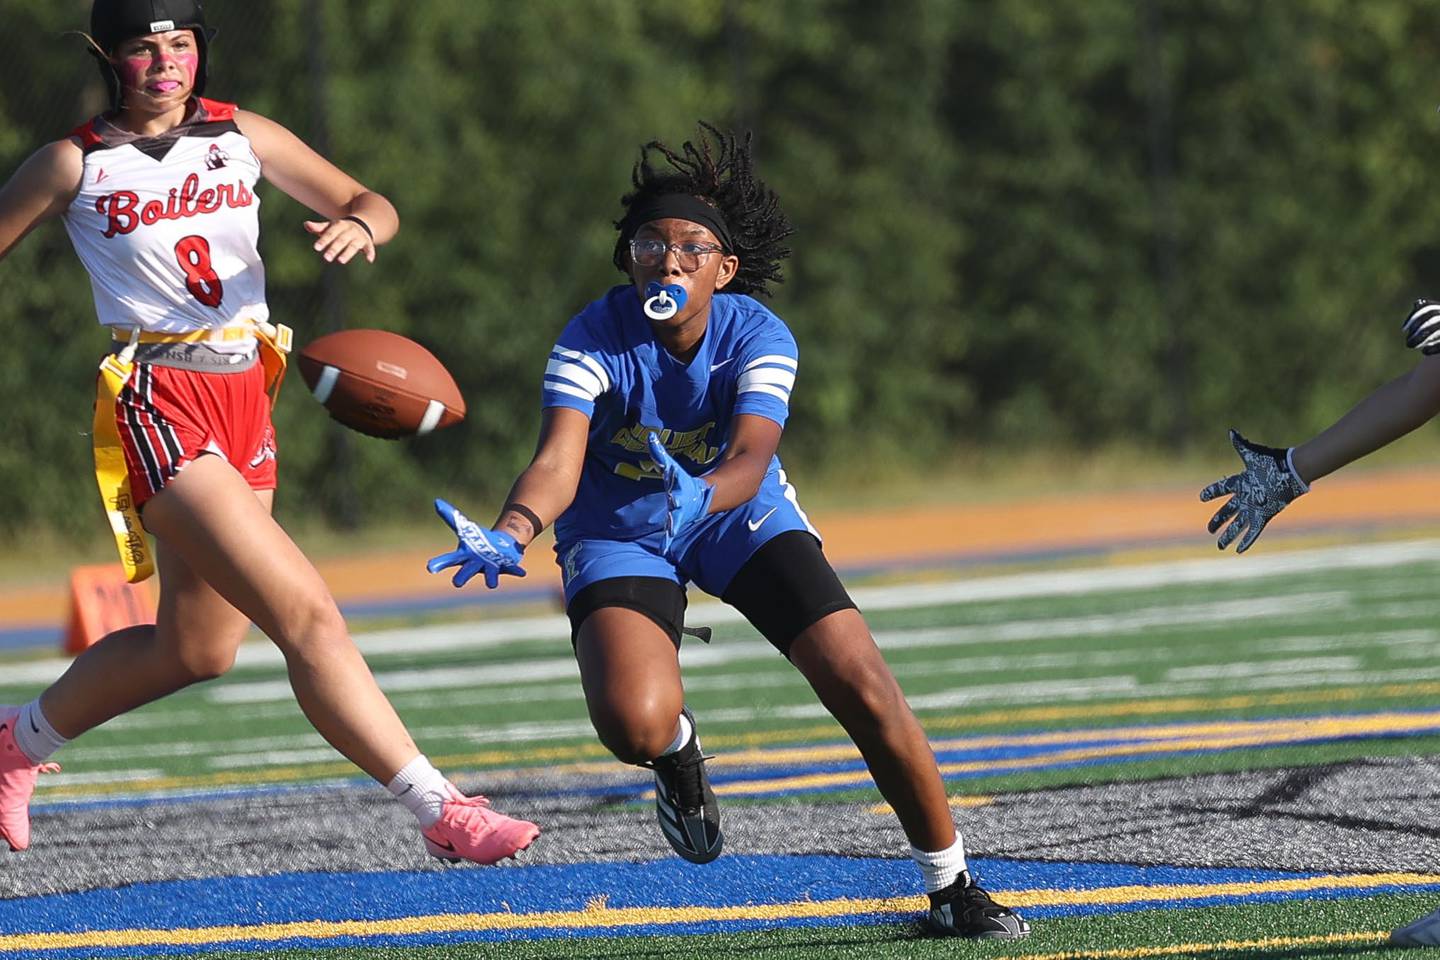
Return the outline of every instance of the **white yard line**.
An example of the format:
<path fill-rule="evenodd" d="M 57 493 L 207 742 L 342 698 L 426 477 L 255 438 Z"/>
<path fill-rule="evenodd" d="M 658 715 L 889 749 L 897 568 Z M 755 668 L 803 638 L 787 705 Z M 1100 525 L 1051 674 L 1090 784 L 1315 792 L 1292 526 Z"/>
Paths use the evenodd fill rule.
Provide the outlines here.
<path fill-rule="evenodd" d="M 1360 656 L 1344 656 L 1301 658 L 1260 661 L 1233 661 L 1220 664 L 1207 664 L 1176 667 L 1166 670 L 1164 676 L 1167 681 L 1229 681 L 1259 676 L 1275 676 L 1286 677 L 1308 672 L 1320 673 L 1358 672 L 1363 665 Z"/>
<path fill-rule="evenodd" d="M 1252 623 L 1265 618 L 1309 616 L 1344 610 L 1350 606 L 1347 593 L 1331 592 L 1151 607 L 1115 615 L 1035 620 L 950 628 L 924 628 L 877 632 L 877 643 L 887 651 L 1111 635 L 1240 622 Z M 578 684 L 578 669 L 573 656 L 567 655 L 469 667 L 446 666 L 375 672 L 376 681 L 388 693 L 420 690 L 501 687 L 528 682 L 570 679 Z M 766 641 L 734 641 L 715 645 L 687 644 L 681 651 L 682 664 L 691 668 L 724 666 L 746 661 L 775 660 L 780 669 L 779 654 Z M 204 695 L 212 702 L 226 704 L 272 702 L 294 697 L 287 679 L 255 681 L 230 681 L 207 688 Z"/>
<path fill-rule="evenodd" d="M 1372 569 L 1409 564 L 1440 562 L 1440 540 L 1414 541 L 1325 548 L 1245 557 L 1218 555 L 1206 559 L 960 579 L 926 584 L 857 588 L 850 593 L 862 610 L 889 610 L 1047 596 L 1067 596 L 1165 587 L 1178 585 L 1241 582 L 1307 572 Z M 391 630 L 356 635 L 356 642 L 366 655 L 414 654 L 483 649 L 539 640 L 554 640 L 568 651 L 569 624 L 563 615 L 555 615 Z M 8 664 L 0 668 L 0 686 L 27 686 L 52 682 L 69 664 L 69 659 L 55 659 Z M 272 644 L 256 642 L 243 645 L 236 662 L 239 669 L 283 668 L 283 658 Z M 711 624 L 739 623 L 743 620 L 736 611 L 716 601 L 698 599 L 690 608 L 692 622 Z"/>
<path fill-rule="evenodd" d="M 157 769 L 125 769 L 127 770 L 105 771 L 69 774 L 63 773 L 45 774 L 39 785 L 46 788 L 52 788 L 155 780 L 165 776 L 165 772 Z"/>

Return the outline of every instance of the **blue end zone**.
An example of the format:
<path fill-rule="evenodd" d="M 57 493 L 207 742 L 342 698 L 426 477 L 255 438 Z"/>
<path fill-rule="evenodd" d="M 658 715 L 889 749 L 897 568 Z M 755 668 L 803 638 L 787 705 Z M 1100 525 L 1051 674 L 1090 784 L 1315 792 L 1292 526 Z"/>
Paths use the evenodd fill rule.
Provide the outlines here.
<path fill-rule="evenodd" d="M 643 863 L 597 863 L 491 869 L 461 868 L 421 873 L 295 874 L 253 878 L 218 878 L 133 885 L 118 889 L 0 901 L 0 929 L 10 935 L 107 930 L 158 931 L 145 947 L 21 950 L 6 955 L 18 958 L 69 958 L 193 953 L 208 948 L 166 943 L 164 931 L 241 925 L 258 927 L 304 921 L 399 920 L 449 913 L 503 914 L 576 913 L 601 900 L 608 909 L 712 907 L 884 899 L 915 896 L 921 891 L 917 871 L 907 860 L 806 856 L 728 856 L 706 866 L 693 866 L 675 858 Z M 572 937 L 736 932 L 774 927 L 908 922 L 890 914 L 865 913 L 857 911 L 821 918 L 796 916 L 754 920 L 679 922 L 601 928 L 579 919 L 526 929 L 424 932 L 423 920 L 417 933 L 288 940 L 223 941 L 225 947 L 322 945 L 331 947 L 435 944 Z M 1312 877 L 1320 874 L 1254 870 L 1161 867 L 984 859 L 970 863 L 991 890 L 1004 891 L 1256 883 Z M 1309 897 L 1331 898 L 1440 888 L 1439 879 L 1433 886 L 1342 886 L 1318 892 L 1263 892 L 1154 902 L 1137 897 L 1133 902 L 1030 907 L 1024 913 L 1037 919 L 1164 907 L 1268 902 Z"/>

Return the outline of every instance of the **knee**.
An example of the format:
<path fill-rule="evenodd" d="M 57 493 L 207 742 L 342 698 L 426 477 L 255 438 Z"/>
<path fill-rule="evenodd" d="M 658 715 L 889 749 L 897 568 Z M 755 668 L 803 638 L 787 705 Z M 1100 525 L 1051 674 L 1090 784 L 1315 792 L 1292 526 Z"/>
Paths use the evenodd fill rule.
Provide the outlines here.
<path fill-rule="evenodd" d="M 196 683 L 216 679 L 223 676 L 231 670 L 235 664 L 238 644 L 218 643 L 188 644 L 181 647 L 177 659 L 185 680 L 189 683 Z"/>
<path fill-rule="evenodd" d="M 305 659 L 322 659 L 332 655 L 337 647 L 350 645 L 348 630 L 335 602 L 326 594 L 297 604 L 285 612 L 278 624 L 279 630 L 271 637 L 288 658 L 295 656 Z"/>
<path fill-rule="evenodd" d="M 821 700 L 838 718 L 881 725 L 908 711 L 903 695 L 892 673 L 877 652 L 874 656 L 859 656 L 825 657 L 808 665 L 806 675 Z"/>
<path fill-rule="evenodd" d="M 633 701 L 622 704 L 605 704 L 591 706 L 591 719 L 601 743 L 620 761 L 631 764 L 647 762 L 659 756 L 669 747 L 675 736 L 681 707 L 677 703 L 672 711 L 663 701 L 669 698 L 647 698 L 639 702 Z"/>
<path fill-rule="evenodd" d="M 840 699 L 855 715 L 882 723 L 893 717 L 904 705 L 904 698 L 892 674 L 884 665 L 860 664 L 836 678 L 836 684 L 841 693 Z"/>

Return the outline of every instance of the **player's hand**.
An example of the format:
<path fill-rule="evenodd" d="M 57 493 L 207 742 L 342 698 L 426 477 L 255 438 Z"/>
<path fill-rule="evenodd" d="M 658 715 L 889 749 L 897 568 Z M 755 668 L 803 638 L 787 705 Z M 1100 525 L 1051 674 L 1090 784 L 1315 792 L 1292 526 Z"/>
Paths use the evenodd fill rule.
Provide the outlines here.
<path fill-rule="evenodd" d="M 1289 450 L 1252 444 L 1232 428 L 1228 436 L 1245 467 L 1244 471 L 1210 484 L 1201 491 L 1200 500 L 1209 501 L 1228 494 L 1231 498 L 1213 515 L 1206 529 L 1213 535 L 1226 521 L 1233 521 L 1218 535 L 1217 546 L 1222 550 L 1243 533 L 1236 549 L 1236 553 L 1243 553 L 1255 542 L 1269 521 L 1295 499 L 1309 490 L 1308 486 L 1294 471 L 1289 458 Z"/>
<path fill-rule="evenodd" d="M 1440 354 L 1440 302 L 1421 298 L 1415 300 L 1410 312 L 1402 326 L 1407 348 L 1419 348 L 1424 355 Z"/>
<path fill-rule="evenodd" d="M 329 221 L 304 221 L 304 229 L 317 237 L 312 247 L 328 262 L 349 263 L 357 253 L 362 253 L 367 261 L 373 263 L 376 256 L 376 246 L 370 233 L 354 219 L 338 219 Z"/>
<path fill-rule="evenodd" d="M 523 551 L 512 537 L 505 533 L 480 527 L 445 500 L 436 498 L 435 505 L 436 513 L 448 524 L 458 537 L 457 549 L 428 560 L 427 569 L 431 574 L 453 566 L 459 567 L 452 580 L 455 587 L 462 587 L 478 573 L 484 572 L 486 586 L 494 590 L 498 585 L 500 573 L 524 578 L 526 572 L 520 565 Z"/>
<path fill-rule="evenodd" d="M 715 488 L 703 479 L 690 475 L 666 450 L 655 433 L 651 432 L 648 436 L 649 449 L 653 460 L 662 471 L 667 497 L 666 533 L 662 549 L 668 552 L 674 540 L 686 527 L 707 514 Z"/>

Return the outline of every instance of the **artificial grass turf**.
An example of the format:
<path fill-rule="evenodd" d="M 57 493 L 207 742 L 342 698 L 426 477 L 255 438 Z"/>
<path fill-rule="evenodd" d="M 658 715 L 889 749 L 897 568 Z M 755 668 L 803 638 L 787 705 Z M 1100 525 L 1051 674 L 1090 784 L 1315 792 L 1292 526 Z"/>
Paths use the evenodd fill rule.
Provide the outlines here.
<path fill-rule="evenodd" d="M 1099 915 L 1034 918 L 1032 936 L 1017 942 L 945 940 L 924 936 L 917 921 L 883 922 L 821 927 L 789 927 L 725 934 L 570 937 L 543 940 L 323 949 L 286 949 L 269 946 L 250 952 L 205 953 L 205 957 L 227 960 L 588 960 L 695 957 L 749 960 L 870 960 L 991 957 L 1063 960 L 1118 960 L 1151 957 L 1191 957 L 1209 960 L 1298 960 L 1302 958 L 1379 958 L 1440 957 L 1440 948 L 1399 952 L 1387 942 L 1388 932 L 1440 906 L 1434 895 L 1387 894 L 1382 896 L 1302 900 L 1273 903 L 1117 912 Z"/>

